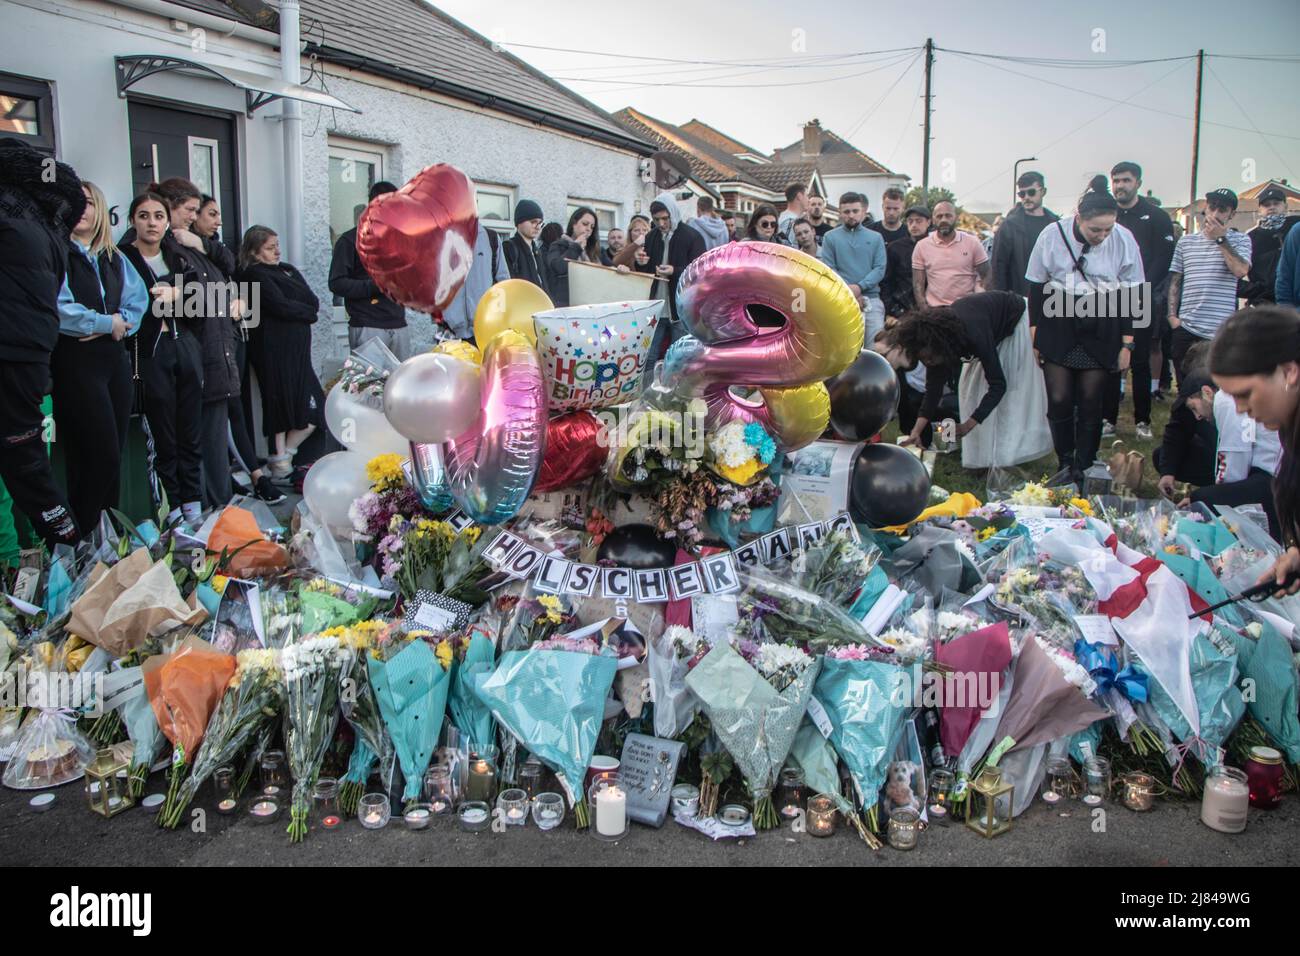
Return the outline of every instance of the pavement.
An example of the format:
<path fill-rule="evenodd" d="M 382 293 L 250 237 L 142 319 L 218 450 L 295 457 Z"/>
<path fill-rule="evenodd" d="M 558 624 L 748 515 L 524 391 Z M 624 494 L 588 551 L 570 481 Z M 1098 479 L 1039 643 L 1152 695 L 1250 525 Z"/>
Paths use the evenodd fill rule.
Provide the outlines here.
<path fill-rule="evenodd" d="M 398 818 L 381 831 L 365 831 L 354 818 L 333 831 L 313 829 L 303 845 L 288 844 L 285 820 L 258 826 L 243 814 L 228 818 L 214 813 L 211 787 L 205 787 L 191 809 L 204 811 L 178 832 L 159 829 L 151 812 L 137 806 L 107 821 L 92 814 L 86 806 L 81 782 L 57 788 L 54 806 L 41 814 L 27 807 L 32 793 L 0 788 L 0 861 L 9 866 L 374 866 L 458 865 L 463 866 L 688 866 L 692 867 L 807 866 L 1072 866 L 1152 867 L 1293 866 L 1300 864 L 1300 797 L 1291 793 L 1274 812 L 1252 810 L 1244 833 L 1225 836 L 1199 823 L 1199 804 L 1166 802 L 1141 815 L 1110 803 L 1099 818 L 1078 801 L 1066 810 L 1035 803 L 1005 835 L 988 841 L 961 825 L 927 828 L 914 851 L 870 850 L 842 823 L 834 836 L 821 839 L 783 829 L 741 839 L 714 842 L 669 820 L 659 832 L 634 823 L 626 839 L 609 844 L 574 829 L 570 818 L 559 829 L 544 833 L 533 826 L 473 834 L 461 832 L 452 818 L 437 818 L 428 830 L 408 833 Z M 145 793 L 164 791 L 162 772 L 152 775 Z"/>

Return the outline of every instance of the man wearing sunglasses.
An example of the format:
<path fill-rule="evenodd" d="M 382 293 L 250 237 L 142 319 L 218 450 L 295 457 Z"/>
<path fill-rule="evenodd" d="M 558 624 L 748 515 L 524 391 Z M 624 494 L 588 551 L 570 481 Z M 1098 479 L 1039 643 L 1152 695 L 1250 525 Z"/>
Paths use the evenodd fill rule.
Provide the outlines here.
<path fill-rule="evenodd" d="M 1029 284 L 1025 277 L 1028 262 L 1038 236 L 1044 228 L 1059 219 L 1058 215 L 1045 208 L 1044 203 L 1046 189 L 1043 175 L 1036 171 L 1026 171 L 1017 179 L 1017 195 L 1019 202 L 1007 215 L 995 234 L 991 256 L 991 290 L 1013 291 L 1024 297 L 1028 296 Z"/>

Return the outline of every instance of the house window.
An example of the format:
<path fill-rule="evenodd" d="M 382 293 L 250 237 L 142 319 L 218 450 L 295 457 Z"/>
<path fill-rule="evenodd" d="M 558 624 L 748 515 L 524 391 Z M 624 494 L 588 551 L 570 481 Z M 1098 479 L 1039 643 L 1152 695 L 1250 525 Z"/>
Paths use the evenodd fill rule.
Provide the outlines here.
<path fill-rule="evenodd" d="M 220 197 L 219 164 L 218 154 L 219 146 L 218 140 L 189 136 L 188 140 L 189 162 L 189 178 L 204 195 Z"/>
<path fill-rule="evenodd" d="M 515 187 L 488 183 L 476 183 L 476 201 L 479 220 L 486 227 L 508 237 L 514 232 L 513 213 L 515 202 Z"/>
<path fill-rule="evenodd" d="M 610 230 L 618 227 L 621 208 L 618 204 L 602 201 L 570 197 L 567 203 L 565 225 L 578 208 L 585 206 L 593 209 L 596 213 L 598 221 L 599 239 L 604 240 Z"/>
<path fill-rule="evenodd" d="M 354 144 L 331 140 L 329 144 L 329 190 L 330 240 L 332 245 L 342 233 L 354 228 L 361 213 L 368 204 L 370 187 L 384 178 L 385 157 L 383 152 L 363 144 Z"/>
<path fill-rule="evenodd" d="M 0 72 L 0 136 L 13 137 L 51 156 L 55 154 L 55 134 L 53 118 L 53 99 L 50 84 Z"/>

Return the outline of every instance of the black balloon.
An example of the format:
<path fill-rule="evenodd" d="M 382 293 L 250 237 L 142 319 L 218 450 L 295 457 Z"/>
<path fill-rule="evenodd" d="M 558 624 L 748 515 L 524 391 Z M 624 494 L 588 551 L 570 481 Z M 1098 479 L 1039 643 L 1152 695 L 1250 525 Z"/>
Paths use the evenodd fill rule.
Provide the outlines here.
<path fill-rule="evenodd" d="M 892 444 L 877 443 L 866 445 L 855 460 L 850 481 L 850 510 L 855 521 L 873 528 L 905 524 L 913 520 L 927 507 L 931 485 L 930 477 L 920 459 L 904 448 Z"/>
<path fill-rule="evenodd" d="M 865 348 L 850 367 L 827 383 L 831 404 L 830 422 L 837 433 L 846 438 L 858 441 L 869 439 L 880 431 L 893 417 L 897 409 L 900 395 L 898 378 L 894 369 L 881 354 Z"/>
<path fill-rule="evenodd" d="M 632 524 L 619 527 L 605 537 L 598 550 L 598 560 L 611 560 L 619 566 L 637 570 L 671 567 L 676 559 L 677 548 L 675 544 L 659 537 L 652 526 L 645 524 Z"/>

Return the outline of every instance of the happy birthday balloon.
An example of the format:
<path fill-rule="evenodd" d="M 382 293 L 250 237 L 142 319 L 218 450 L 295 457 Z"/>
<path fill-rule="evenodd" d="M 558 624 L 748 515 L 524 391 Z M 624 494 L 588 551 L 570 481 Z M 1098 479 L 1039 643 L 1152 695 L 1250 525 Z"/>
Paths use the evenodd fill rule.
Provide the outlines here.
<path fill-rule="evenodd" d="M 537 346 L 541 357 L 551 410 L 559 411 L 600 408 L 627 402 L 641 393 L 643 376 L 647 373 L 647 357 L 658 323 L 663 320 L 664 303 L 660 299 L 570 307 L 541 312 L 534 316 Z"/>
<path fill-rule="evenodd" d="M 499 332 L 510 329 L 520 333 L 536 345 L 536 333 L 533 318 L 534 314 L 554 309 L 554 304 L 544 290 L 526 279 L 509 279 L 497 283 L 490 287 L 480 300 L 476 308 L 474 322 L 474 338 L 486 346 Z"/>
<path fill-rule="evenodd" d="M 682 398 L 703 397 L 709 406 L 705 425 L 712 431 L 733 420 L 758 421 L 784 450 L 797 449 L 821 436 L 829 420 L 830 402 L 823 381 L 844 371 L 856 359 L 863 344 L 864 325 L 861 311 L 848 285 L 823 262 L 796 250 L 770 242 L 731 243 L 705 252 L 683 271 L 677 289 L 678 312 L 692 334 L 671 346 L 664 363 L 664 382 Z M 750 401 L 732 394 L 732 387 L 758 388 L 763 402 Z M 756 314 L 772 323 L 759 326 Z"/>
<path fill-rule="evenodd" d="M 462 171 L 447 164 L 436 164 L 421 171 L 398 191 L 377 197 L 367 207 L 357 223 L 357 253 L 372 279 L 390 298 L 412 309 L 437 314 L 448 306 L 464 283 L 473 262 L 478 224 L 474 185 Z"/>

